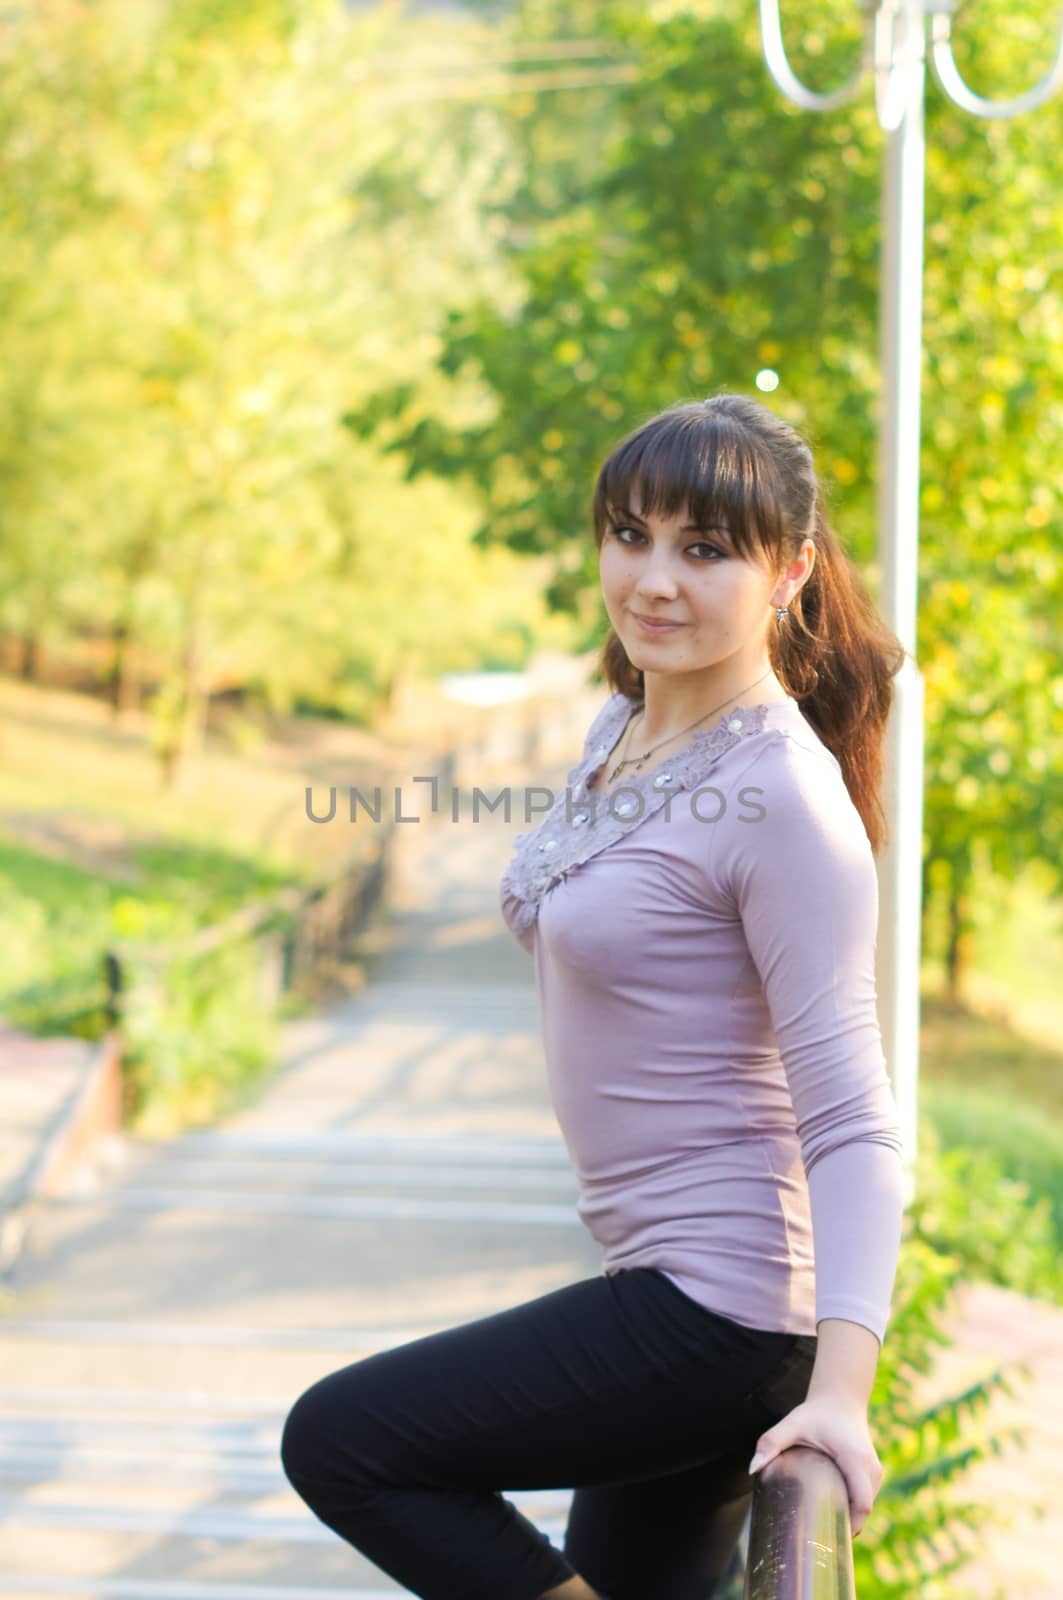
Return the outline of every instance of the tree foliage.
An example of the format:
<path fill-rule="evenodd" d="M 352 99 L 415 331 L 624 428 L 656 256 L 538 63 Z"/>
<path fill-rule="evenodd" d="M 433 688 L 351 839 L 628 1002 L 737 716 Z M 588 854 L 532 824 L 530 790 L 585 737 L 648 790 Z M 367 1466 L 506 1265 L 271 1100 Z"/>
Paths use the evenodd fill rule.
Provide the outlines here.
<path fill-rule="evenodd" d="M 781 380 L 768 401 L 809 436 L 839 532 L 877 593 L 875 501 L 882 406 L 878 320 L 884 140 L 870 88 L 832 114 L 807 114 L 779 94 L 764 64 L 756 9 L 734 0 L 557 7 L 552 0 L 527 0 L 520 17 L 527 34 L 592 31 L 639 69 L 630 84 L 511 106 L 512 127 L 525 153 L 519 224 L 506 241 L 524 290 L 515 304 L 484 300 L 450 313 L 441 366 L 457 382 L 481 381 L 498 399 L 490 417 L 461 429 L 442 413 L 404 426 L 402 395 L 379 392 L 361 419 L 420 472 L 474 471 L 492 511 L 477 536 L 553 556 L 552 603 L 580 616 L 588 647 L 605 629 L 588 510 L 596 467 L 620 435 L 664 405 L 728 388 L 750 392 L 765 367 Z M 1063 820 L 1063 682 L 1058 444 L 1063 416 L 1063 205 L 1054 176 L 1063 124 L 1063 96 L 1013 122 L 978 120 L 952 106 L 928 75 L 925 318 L 918 663 L 926 678 L 926 885 L 949 896 L 953 979 L 979 861 L 1011 879 L 1031 858 L 1048 862 L 1059 885 Z M 1000 19 L 967 7 L 955 16 L 957 60 L 975 88 L 1001 97 L 1020 92 L 1044 72 L 1053 41 L 1039 6 L 1025 2 Z M 810 3 L 791 22 L 793 60 L 803 79 L 823 91 L 843 83 L 859 60 L 858 14 L 839 24 L 836 7 Z"/>
<path fill-rule="evenodd" d="M 153 665 L 155 741 L 168 772 L 196 743 L 209 693 L 236 684 L 283 708 L 310 703 L 365 718 L 385 695 L 401 662 L 427 671 L 476 667 L 486 654 L 520 665 L 545 612 L 527 563 L 504 549 L 476 549 L 472 495 L 456 483 L 416 483 L 343 424 L 349 408 L 398 371 L 433 394 L 437 327 L 446 307 L 491 284 L 494 243 L 478 224 L 485 198 L 509 158 L 502 130 L 474 104 L 418 106 L 413 139 L 400 82 L 387 75 L 395 18 L 373 15 L 356 22 L 332 4 L 260 0 L 151 9 L 114 0 L 94 7 L 46 4 L 0 38 L 7 92 L 0 115 L 0 167 L 9 201 L 0 220 L 0 293 L 11 358 L 0 381 L 2 622 L 32 640 L 95 630 L 113 638 L 117 701 L 135 703 L 134 651 Z M 412 177 L 402 203 L 385 205 L 385 169 L 400 147 Z"/>
<path fill-rule="evenodd" d="M 212 689 L 239 684 L 280 705 L 319 704 L 364 717 L 410 658 L 435 669 L 519 660 L 550 610 L 577 648 L 591 648 L 605 629 L 588 508 L 595 470 L 618 436 L 665 404 L 729 387 L 750 392 L 765 367 L 779 376 L 770 401 L 811 438 L 835 523 L 876 594 L 875 501 L 882 400 L 878 348 L 882 135 L 870 87 L 828 116 L 803 112 L 778 93 L 764 65 L 756 8 L 741 1 L 526 0 L 501 20 L 434 25 L 389 6 L 353 18 L 326 0 L 177 5 L 157 11 L 119 0 L 88 8 L 49 0 L 0 34 L 7 94 L 0 98 L 0 299 L 11 355 L 0 381 L 0 621 L 32 641 L 62 630 L 103 629 L 112 638 L 118 699 L 138 641 L 159 665 L 155 707 L 161 755 L 189 745 Z M 1040 859 L 1058 882 L 1063 851 L 1063 691 L 1059 480 L 1052 466 L 1063 414 L 1063 205 L 1055 179 L 1063 97 L 1010 122 L 979 120 L 951 106 L 928 73 L 925 310 L 918 661 L 926 680 L 925 893 L 946 895 L 954 976 L 980 864 L 1007 878 Z M 1040 4 L 1022 0 L 1005 17 L 964 5 L 953 16 L 959 66 L 980 93 L 1014 95 L 1044 72 L 1053 43 Z M 786 20 L 793 65 L 814 88 L 841 84 L 860 57 L 859 13 L 809 0 Z"/>

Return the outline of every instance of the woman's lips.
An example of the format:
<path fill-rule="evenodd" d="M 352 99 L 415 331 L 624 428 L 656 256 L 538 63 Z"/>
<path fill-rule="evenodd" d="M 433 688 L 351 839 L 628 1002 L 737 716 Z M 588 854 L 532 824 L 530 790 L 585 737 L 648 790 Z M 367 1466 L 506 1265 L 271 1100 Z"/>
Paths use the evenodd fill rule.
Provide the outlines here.
<path fill-rule="evenodd" d="M 632 613 L 636 621 L 648 634 L 664 634 L 669 633 L 683 626 L 683 623 L 652 621 L 636 613 Z"/>

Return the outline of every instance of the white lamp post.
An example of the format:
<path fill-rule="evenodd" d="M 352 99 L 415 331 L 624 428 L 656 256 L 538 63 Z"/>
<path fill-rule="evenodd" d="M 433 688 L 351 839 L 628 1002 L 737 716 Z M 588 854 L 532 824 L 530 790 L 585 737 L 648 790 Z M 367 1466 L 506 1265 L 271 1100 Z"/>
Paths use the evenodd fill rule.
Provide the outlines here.
<path fill-rule="evenodd" d="M 974 94 L 961 79 L 951 48 L 951 0 L 860 0 L 866 20 L 863 58 L 851 81 L 829 95 L 808 91 L 793 74 L 784 49 L 778 0 L 758 0 L 767 67 L 781 90 L 803 109 L 829 112 L 854 97 L 866 68 L 873 72 L 878 120 L 888 136 L 883 204 L 880 346 L 883 402 L 879 461 L 878 550 L 882 576 L 881 609 L 908 654 L 895 681 L 896 699 L 887 730 L 884 802 L 891 840 L 878 857 L 880 904 L 877 975 L 883 1043 L 901 1119 L 911 1196 L 917 1141 L 923 786 L 923 685 L 915 660 L 917 604 L 924 196 L 925 178 L 924 102 L 927 17 L 931 23 L 931 60 L 941 88 L 961 109 L 986 118 L 1011 117 L 1044 104 L 1063 81 L 1063 26 L 1051 68 L 1036 87 L 1008 101 L 993 101 Z"/>

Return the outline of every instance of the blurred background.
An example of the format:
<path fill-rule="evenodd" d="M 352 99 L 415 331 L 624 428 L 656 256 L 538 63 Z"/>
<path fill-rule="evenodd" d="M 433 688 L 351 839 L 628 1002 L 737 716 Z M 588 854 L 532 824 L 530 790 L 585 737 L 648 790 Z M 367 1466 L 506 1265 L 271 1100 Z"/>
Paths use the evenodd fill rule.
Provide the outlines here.
<path fill-rule="evenodd" d="M 343 4 L 317 0 L 5 0 L 0 16 L 0 1006 L 7 1062 L 47 1039 L 97 1046 L 119 1028 L 122 1127 L 158 1139 L 206 1126 L 260 1092 L 283 1059 L 279 1027 L 361 991 L 367 975 L 357 936 L 390 908 L 384 873 L 354 910 L 334 893 L 372 868 L 381 840 L 308 822 L 304 796 L 437 760 L 454 779 L 468 753 L 529 776 L 578 760 L 587 722 L 608 691 L 595 672 L 606 630 L 589 509 L 596 468 L 618 438 L 660 407 L 725 387 L 759 395 L 812 442 L 837 530 L 874 593 L 881 173 L 884 141 L 869 92 L 831 115 L 804 115 L 769 80 L 752 0 L 515 0 L 515 4 Z M 959 115 L 929 77 L 918 657 L 926 692 L 920 1109 L 932 1155 L 969 1174 L 937 1217 L 938 1242 L 960 1269 L 1053 1306 L 1063 1304 L 1063 552 L 1063 97 L 1006 123 Z M 1056 13 L 1040 0 L 955 6 L 956 60 L 980 93 L 1020 94 L 1050 62 Z M 784 10 L 794 70 L 817 88 L 839 84 L 860 57 L 861 8 L 803 0 Z"/>

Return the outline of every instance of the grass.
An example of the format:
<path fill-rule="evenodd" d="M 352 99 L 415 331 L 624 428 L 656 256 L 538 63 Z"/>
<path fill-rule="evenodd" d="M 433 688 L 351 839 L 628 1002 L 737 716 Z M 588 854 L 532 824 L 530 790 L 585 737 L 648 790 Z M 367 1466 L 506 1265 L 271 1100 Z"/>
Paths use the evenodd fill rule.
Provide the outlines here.
<path fill-rule="evenodd" d="M 1033 1199 L 1044 1195 L 1050 1199 L 1057 1236 L 1063 1243 L 1063 1052 L 1053 1052 L 997 1020 L 930 998 L 923 1001 L 921 1039 L 920 1114 L 932 1123 L 945 1150 L 961 1147 L 991 1151 L 998 1156 L 1007 1176 L 1027 1183 Z"/>
<path fill-rule="evenodd" d="M 1063 970 L 1063 939 L 1059 906 L 1048 875 L 1035 863 L 1011 886 L 987 875 L 980 884 L 971 969 L 964 984 L 965 1005 L 953 1005 L 945 998 L 941 964 L 930 955 L 925 959 L 922 985 L 920 1045 L 920 1112 L 933 1123 L 944 1150 L 961 1146 L 997 1153 L 1007 1175 L 1027 1183 L 1034 1198 L 1049 1196 L 1058 1239 L 1063 1240 L 1063 999 L 1058 977 Z"/>
<path fill-rule="evenodd" d="M 1063 1049 L 1051 1048 L 1038 1037 L 1032 1038 L 993 1011 L 986 1015 L 970 1006 L 951 1006 L 944 998 L 923 992 L 921 1011 L 921 1053 L 924 1066 L 939 1086 L 959 1096 L 976 1087 L 999 1102 L 1032 1106 L 1063 1124 Z"/>
<path fill-rule="evenodd" d="M 0 677 L 0 828 L 38 853 L 53 853 L 132 884 L 152 881 L 156 867 L 171 877 L 195 875 L 196 852 L 206 852 L 207 884 L 243 869 L 300 882 L 323 876 L 352 850 L 352 828 L 343 821 L 321 827 L 306 819 L 305 788 L 310 783 L 319 799 L 327 785 L 386 783 L 396 746 L 344 724 L 302 719 L 280 723 L 273 737 L 264 732 L 256 748 L 232 749 L 218 731 L 211 733 L 177 788 L 163 789 L 150 744 L 150 723 L 144 715 L 126 713 L 117 721 L 109 706 L 83 694 L 35 687 Z"/>
<path fill-rule="evenodd" d="M 959 1147 L 989 1151 L 999 1157 L 1005 1176 L 1025 1183 L 1033 1200 L 1045 1196 L 1049 1199 L 1056 1236 L 1063 1245 L 1063 1123 L 1050 1121 L 1037 1107 L 1005 1102 L 997 1095 L 977 1088 L 958 1091 L 953 1087 L 931 1081 L 924 1086 L 921 1113 L 932 1122 L 939 1135 L 943 1151 Z"/>
<path fill-rule="evenodd" d="M 65 1029 L 80 1005 L 93 1004 L 102 973 L 102 955 L 116 937 L 133 939 L 205 925 L 288 884 L 311 884 L 331 874 L 356 852 L 360 842 L 340 797 L 335 822 L 322 827 L 306 817 L 305 791 L 312 784 L 318 807 L 330 784 L 370 787 L 388 780 L 400 747 L 346 725 L 306 718 L 276 722 L 248 747 L 246 719 L 240 751 L 213 729 L 177 787 L 163 788 L 151 746 L 149 719 L 135 713 L 116 718 L 109 706 L 89 696 L 0 678 L 0 932 L 6 956 L 0 976 L 0 1007 L 15 1024 L 41 1031 L 50 1015 Z M 104 1017 L 95 1009 L 84 1026 L 98 1032 Z"/>

